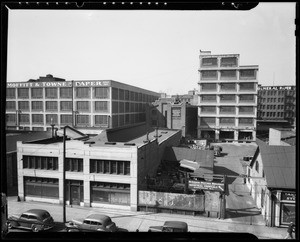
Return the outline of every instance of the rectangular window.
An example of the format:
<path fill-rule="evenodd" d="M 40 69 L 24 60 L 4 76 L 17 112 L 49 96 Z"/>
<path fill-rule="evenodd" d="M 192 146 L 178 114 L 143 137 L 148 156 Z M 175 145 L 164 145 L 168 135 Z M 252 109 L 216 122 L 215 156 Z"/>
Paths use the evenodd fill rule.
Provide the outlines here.
<path fill-rule="evenodd" d="M 18 94 L 18 98 L 28 99 L 29 97 L 29 89 L 27 88 L 21 88 L 17 89 Z"/>
<path fill-rule="evenodd" d="M 254 114 L 254 107 L 250 106 L 249 107 L 247 106 L 240 106 L 239 109 L 239 114 L 244 114 L 242 113 L 247 114 Z"/>
<path fill-rule="evenodd" d="M 255 89 L 255 84 L 253 83 L 240 83 L 240 90 L 254 91 Z"/>
<path fill-rule="evenodd" d="M 204 70 L 206 71 L 201 71 L 201 80 L 210 80 L 208 79 L 216 80 L 218 78 L 218 74 L 217 71 L 213 70 Z"/>
<path fill-rule="evenodd" d="M 16 109 L 16 102 L 14 101 L 6 101 L 6 110 L 13 111 L 17 110 Z"/>
<path fill-rule="evenodd" d="M 235 118 L 220 118 L 220 124 L 230 125 L 234 125 L 235 123 Z"/>
<path fill-rule="evenodd" d="M 79 158 L 66 158 L 66 171 L 75 172 L 83 172 L 83 159 Z"/>
<path fill-rule="evenodd" d="M 32 101 L 31 105 L 32 107 L 32 111 L 43 111 L 43 101 Z"/>
<path fill-rule="evenodd" d="M 216 107 L 214 106 L 202 106 L 201 108 L 201 112 L 204 113 L 216 113 Z"/>
<path fill-rule="evenodd" d="M 202 91 L 216 91 L 217 89 L 217 87 L 215 83 L 204 83 L 206 84 L 201 84 Z"/>
<path fill-rule="evenodd" d="M 18 104 L 18 109 L 22 111 L 29 111 L 29 102 L 27 101 L 19 101 Z"/>
<path fill-rule="evenodd" d="M 125 103 L 123 102 L 119 102 L 119 113 L 124 113 L 125 111 Z"/>
<path fill-rule="evenodd" d="M 237 57 L 222 57 L 221 60 L 221 67 L 233 67 L 237 66 Z"/>
<path fill-rule="evenodd" d="M 73 119 L 72 115 L 66 115 L 62 114 L 61 116 L 61 120 L 60 120 L 62 125 L 72 125 L 73 123 Z"/>
<path fill-rule="evenodd" d="M 205 125 L 203 126 L 208 125 L 215 125 L 216 123 L 216 118 L 212 117 L 203 117 L 201 118 L 200 119 L 200 124 L 201 126 Z"/>
<path fill-rule="evenodd" d="M 58 115 L 56 114 L 46 114 L 46 124 L 58 124 Z"/>
<path fill-rule="evenodd" d="M 95 115 L 95 125 L 98 126 L 106 126 L 104 127 L 108 126 L 108 116 L 106 115 Z"/>
<path fill-rule="evenodd" d="M 109 88 L 105 87 L 95 87 L 94 92 L 95 90 L 95 98 L 98 98 L 105 99 L 109 98 Z"/>
<path fill-rule="evenodd" d="M 58 157 L 45 157 L 33 156 L 29 156 L 23 155 L 22 160 L 23 158 L 23 168 L 33 169 L 37 169 L 54 170 L 58 170 Z"/>
<path fill-rule="evenodd" d="M 118 107 L 118 102 L 116 101 L 112 101 L 112 113 L 118 113 L 119 112 Z"/>
<path fill-rule="evenodd" d="M 44 122 L 43 118 L 43 114 L 32 114 L 32 123 L 35 124 L 43 124 Z"/>
<path fill-rule="evenodd" d="M 43 98 L 43 88 L 31 88 L 31 98 Z"/>
<path fill-rule="evenodd" d="M 239 124 L 242 125 L 248 125 L 252 126 L 253 124 L 253 118 L 239 118 Z"/>
<path fill-rule="evenodd" d="M 90 126 L 90 119 L 89 121 L 90 116 L 88 115 L 77 115 L 77 125 L 82 126 Z"/>
<path fill-rule="evenodd" d="M 220 95 L 220 101 L 223 102 L 235 102 L 236 100 L 236 96 L 234 95 L 228 95 L 224 94 L 226 95 Z"/>
<path fill-rule="evenodd" d="M 29 114 L 20 114 L 19 118 L 20 116 L 20 124 L 29 124 L 30 123 Z"/>
<path fill-rule="evenodd" d="M 221 106 L 220 109 L 220 114 L 225 114 L 223 113 L 227 114 L 231 113 L 229 114 L 235 114 L 235 107 L 233 106 Z"/>
<path fill-rule="evenodd" d="M 255 70 L 253 68 L 252 70 L 250 69 L 248 70 L 242 70 L 238 71 L 240 72 L 240 79 L 254 79 L 256 78 L 255 74 Z"/>
<path fill-rule="evenodd" d="M 95 111 L 103 112 L 107 112 L 109 111 L 108 108 L 108 102 L 106 101 L 95 101 Z"/>
<path fill-rule="evenodd" d="M 119 97 L 118 92 L 118 88 L 116 88 L 112 87 L 112 98 L 113 100 L 117 100 L 119 99 L 118 95 Z"/>
<path fill-rule="evenodd" d="M 125 90 L 125 100 L 129 100 L 129 91 L 127 90 Z"/>
<path fill-rule="evenodd" d="M 58 199 L 59 197 L 59 188 L 58 179 L 49 178 L 29 177 L 25 177 L 24 175 L 24 180 L 25 196 L 45 197 L 46 198 L 54 198 Z"/>
<path fill-rule="evenodd" d="M 16 98 L 16 89 L 14 88 L 7 88 L 6 91 L 6 98 L 8 99 L 12 99 Z"/>
<path fill-rule="evenodd" d="M 216 67 L 218 64 L 218 59 L 213 57 L 209 57 L 211 58 L 202 58 L 201 66 L 204 67 Z"/>
<path fill-rule="evenodd" d="M 46 111 L 58 111 L 58 106 L 57 101 L 46 101 Z"/>
<path fill-rule="evenodd" d="M 72 98 L 72 88 L 70 87 L 61 87 L 60 90 L 60 98 Z"/>
<path fill-rule="evenodd" d="M 221 85 L 220 83 L 220 88 L 222 91 L 224 90 L 228 91 L 227 90 L 235 91 L 236 89 L 236 84 L 234 83 L 222 83 Z"/>
<path fill-rule="evenodd" d="M 212 102 L 216 101 L 216 97 L 218 96 L 214 95 L 201 95 L 201 100 L 204 101 Z"/>
<path fill-rule="evenodd" d="M 16 114 L 6 114 L 6 119 L 7 123 L 11 123 L 9 124 L 14 123 L 15 125 L 16 119 Z"/>
<path fill-rule="evenodd" d="M 129 161 L 125 161 L 105 160 L 97 160 L 91 159 L 90 162 L 90 172 L 93 173 L 102 173 L 111 174 L 126 175 L 130 175 L 130 163 Z"/>
<path fill-rule="evenodd" d="M 77 109 L 80 113 L 80 111 L 82 112 L 86 112 L 90 111 L 90 102 L 88 101 L 78 101 L 76 102 L 77 106 Z"/>
<path fill-rule="evenodd" d="M 46 98 L 56 98 L 58 97 L 57 92 L 57 88 L 55 87 L 48 87 L 50 88 L 45 88 L 45 91 L 46 95 L 45 93 Z"/>
<path fill-rule="evenodd" d="M 237 74 L 236 70 L 221 70 L 221 79 L 235 79 L 237 78 Z"/>
<path fill-rule="evenodd" d="M 72 101 L 61 101 L 60 103 L 60 107 L 61 111 L 72 111 Z"/>
<path fill-rule="evenodd" d="M 77 87 L 76 90 L 76 97 L 79 98 L 90 98 L 90 88 L 88 87 Z"/>
<path fill-rule="evenodd" d="M 129 102 L 125 102 L 125 112 L 128 113 L 130 111 L 129 106 Z"/>
<path fill-rule="evenodd" d="M 119 100 L 124 100 L 125 98 L 125 94 L 123 89 L 119 89 Z"/>
<path fill-rule="evenodd" d="M 250 94 L 243 94 L 245 95 L 240 95 L 239 98 L 240 102 L 254 102 L 254 95 Z"/>

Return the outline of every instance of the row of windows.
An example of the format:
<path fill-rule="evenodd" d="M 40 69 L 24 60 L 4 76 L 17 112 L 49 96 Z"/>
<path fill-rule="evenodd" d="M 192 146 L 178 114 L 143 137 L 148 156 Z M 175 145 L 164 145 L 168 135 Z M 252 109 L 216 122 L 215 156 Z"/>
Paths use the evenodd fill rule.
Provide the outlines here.
<path fill-rule="evenodd" d="M 28 196 L 32 196 L 44 198 L 59 198 L 59 186 L 58 179 L 48 178 L 28 177 L 24 177 L 24 183 L 25 195 Z"/>
<path fill-rule="evenodd" d="M 223 67 L 231 67 L 236 66 L 238 65 L 238 61 L 237 57 L 221 57 L 219 61 L 219 58 L 217 57 L 206 57 L 201 59 L 201 66 L 204 67 L 217 67 L 219 62 L 220 61 L 220 66 Z"/>
<path fill-rule="evenodd" d="M 260 115 L 261 113 L 261 117 L 284 117 L 284 113 L 282 112 L 261 112 Z"/>
<path fill-rule="evenodd" d="M 222 71 L 214 70 L 203 70 L 201 71 L 200 72 L 200 76 L 201 80 L 218 80 L 219 78 L 222 79 L 237 79 L 239 72 L 239 79 L 243 80 L 252 80 L 256 79 L 256 74 L 255 70 L 238 70 L 240 71 L 234 70 L 220 70 Z"/>
<path fill-rule="evenodd" d="M 242 94 L 244 95 L 239 95 L 239 101 L 248 102 L 254 102 L 255 100 L 255 95 L 251 94 Z M 228 94 L 226 95 L 219 95 L 220 99 L 220 101 L 230 101 L 235 102 L 236 100 L 237 95 L 233 94 Z M 201 95 L 201 101 L 217 101 L 217 95 L 212 94 L 210 95 Z"/>
<path fill-rule="evenodd" d="M 130 161 L 126 161 L 104 160 L 100 160 L 90 159 L 90 173 L 116 174 L 121 175 L 130 175 Z M 32 169 L 58 170 L 58 157 L 51 157 L 31 156 L 23 155 L 23 168 Z M 66 158 L 65 167 L 66 171 L 75 172 L 83 172 L 83 158 Z"/>
<path fill-rule="evenodd" d="M 16 89 L 17 91 L 17 97 L 20 98 L 29 98 L 29 93 L 31 94 L 30 98 L 34 99 L 47 98 L 58 98 L 58 92 L 59 94 L 59 98 L 72 98 L 73 96 L 73 91 L 72 87 L 62 87 L 58 89 L 59 88 L 53 87 L 49 87 L 47 88 L 17 88 L 19 89 L 11 88 L 7 88 L 7 98 L 16 98 Z M 108 99 L 109 97 L 109 88 L 107 87 L 95 87 L 92 89 L 88 87 L 79 87 L 75 88 L 75 97 L 78 98 L 90 98 L 91 96 L 91 89 L 93 92 L 93 98 Z"/>
<path fill-rule="evenodd" d="M 236 113 L 236 107 L 234 106 L 221 106 L 223 107 L 219 107 L 219 112 L 222 113 Z M 237 108 L 239 109 L 238 110 L 239 114 L 248 113 L 254 113 L 254 107 L 250 106 L 251 107 L 242 106 Z M 205 106 L 201 107 L 201 112 L 204 113 L 204 112 L 211 113 L 216 113 L 217 109 L 217 107 L 213 106 Z"/>
<path fill-rule="evenodd" d="M 42 114 L 32 114 L 31 117 L 31 123 L 30 120 L 30 115 L 28 114 L 19 114 L 18 117 L 18 121 L 16 118 L 16 114 L 6 114 L 6 121 L 9 123 L 15 123 L 17 122 L 21 124 L 40 124 L 44 125 L 44 115 Z M 102 125 L 108 125 L 109 117 L 108 115 L 94 115 L 94 124 L 95 126 Z M 90 125 L 90 118 L 92 118 L 88 115 L 76 115 L 75 122 L 78 125 Z M 73 123 L 73 119 L 74 117 L 70 114 L 71 115 L 66 114 L 62 114 L 61 116 L 60 114 L 60 124 L 63 125 L 72 125 Z M 45 115 L 46 119 L 46 124 L 50 125 L 51 124 L 58 124 L 58 115 L 56 114 L 47 114 Z"/>
<path fill-rule="evenodd" d="M 296 91 L 294 90 L 260 90 L 258 91 L 259 95 L 272 95 L 276 96 L 283 95 L 294 95 Z"/>
<path fill-rule="evenodd" d="M 285 98 L 262 98 L 260 97 L 258 98 L 259 102 L 273 102 L 271 103 L 280 102 L 284 102 Z"/>
<path fill-rule="evenodd" d="M 73 87 L 62 87 L 58 88 L 54 87 L 49 87 L 47 88 L 8 88 L 6 93 L 7 98 L 22 98 L 28 99 L 29 98 L 35 99 L 50 98 L 73 98 Z M 145 94 L 117 88 L 112 88 L 112 99 L 117 100 L 127 100 L 143 102 L 152 102 L 158 99 L 157 96 Z M 92 98 L 106 99 L 110 98 L 110 89 L 107 87 L 76 87 L 74 95 L 75 98 L 89 98 L 94 97 Z M 93 93 L 93 95 L 90 94 Z"/>
<path fill-rule="evenodd" d="M 223 84 L 219 84 L 221 92 L 222 91 L 236 91 L 238 86 L 240 91 L 247 90 L 247 91 L 251 90 L 255 91 L 256 89 L 256 84 L 254 83 L 242 83 L 238 84 L 234 83 L 221 83 Z M 218 84 L 214 83 L 204 83 L 200 85 L 202 91 L 217 91 L 217 88 Z"/>
<path fill-rule="evenodd" d="M 285 105 L 258 105 L 258 108 L 263 109 L 279 109 L 284 110 L 285 109 Z"/>
<path fill-rule="evenodd" d="M 146 114 L 144 113 L 139 113 L 137 114 L 133 114 L 117 115 L 113 115 L 112 118 L 112 127 L 118 127 L 122 126 L 127 125 L 144 122 L 146 121 Z"/>
<path fill-rule="evenodd" d="M 200 117 L 200 122 L 201 126 L 203 125 L 207 125 L 207 124 L 211 125 L 215 125 L 216 123 L 216 118 L 212 117 L 202 117 L 201 119 Z M 239 118 L 238 120 L 239 124 L 237 125 L 253 125 L 254 123 L 254 119 L 252 118 Z M 228 124 L 235 125 L 235 118 L 219 118 L 219 123 L 220 125 L 224 125 Z"/>
<path fill-rule="evenodd" d="M 91 159 L 90 162 L 90 172 L 93 173 L 115 174 L 128 175 L 130 175 L 130 162 L 128 161 L 122 161 L 102 160 L 97 160 Z"/>
<path fill-rule="evenodd" d="M 31 111 L 44 111 L 44 109 L 47 111 L 58 111 L 58 105 L 60 105 L 60 111 L 73 111 L 73 101 L 45 101 L 45 105 L 43 101 L 31 101 Z M 88 101 L 77 101 L 75 104 L 76 110 L 80 112 L 91 112 L 91 107 L 93 104 L 93 111 L 98 112 L 109 112 L 109 101 L 96 101 L 92 102 Z M 112 106 L 112 113 L 138 112 L 145 112 L 146 107 L 145 103 L 118 102 L 117 102 L 113 101 Z M 24 111 L 30 111 L 30 101 L 17 101 L 18 107 L 17 109 L 16 105 L 16 101 L 6 101 L 6 110 L 11 111 L 19 110 Z"/>

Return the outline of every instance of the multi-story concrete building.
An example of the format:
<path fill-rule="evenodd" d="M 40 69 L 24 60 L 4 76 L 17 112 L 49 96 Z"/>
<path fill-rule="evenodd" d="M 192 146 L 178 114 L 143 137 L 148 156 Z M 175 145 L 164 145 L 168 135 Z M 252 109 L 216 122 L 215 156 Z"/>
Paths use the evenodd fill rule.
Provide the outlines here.
<path fill-rule="evenodd" d="M 295 125 L 296 111 L 296 86 L 266 86 L 258 85 L 258 97 L 257 116 L 258 122 L 259 120 L 266 121 L 281 121 L 285 120 L 289 122 L 290 125 Z"/>
<path fill-rule="evenodd" d="M 199 70 L 200 78 L 199 82 L 198 117 L 198 138 L 212 139 L 217 140 L 230 139 L 235 140 L 246 139 L 255 140 L 256 134 L 257 93 L 258 79 L 258 65 L 253 65 L 241 66 L 239 63 L 239 54 L 212 55 L 210 51 L 200 51 L 200 66 Z"/>
<path fill-rule="evenodd" d="M 67 125 L 75 127 L 80 130 L 115 128 L 135 125 L 146 122 L 146 110 L 147 104 L 154 101 L 160 97 L 159 93 L 154 92 L 122 83 L 110 80 L 78 81 L 67 81 L 64 79 L 56 78 L 51 75 L 45 77 L 41 77 L 37 80 L 30 79 L 28 82 L 8 82 L 6 93 L 6 125 L 7 129 L 17 129 L 41 131 L 51 129 L 51 124 L 59 128 Z"/>

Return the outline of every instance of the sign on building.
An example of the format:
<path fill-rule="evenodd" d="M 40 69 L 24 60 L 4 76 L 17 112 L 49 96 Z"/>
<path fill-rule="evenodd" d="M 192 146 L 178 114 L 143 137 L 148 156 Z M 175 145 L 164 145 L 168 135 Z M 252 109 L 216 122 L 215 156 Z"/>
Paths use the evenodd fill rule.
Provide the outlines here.
<path fill-rule="evenodd" d="M 194 190 L 209 190 L 213 191 L 224 192 L 225 190 L 224 185 L 223 183 L 209 182 L 199 181 L 189 180 L 189 189 Z"/>

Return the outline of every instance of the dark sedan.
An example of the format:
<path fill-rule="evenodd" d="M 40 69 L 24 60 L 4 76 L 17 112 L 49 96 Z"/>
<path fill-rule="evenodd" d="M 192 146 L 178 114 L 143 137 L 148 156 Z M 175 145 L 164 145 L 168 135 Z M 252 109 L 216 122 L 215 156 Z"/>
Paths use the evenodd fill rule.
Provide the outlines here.
<path fill-rule="evenodd" d="M 187 223 L 179 221 L 167 221 L 161 226 L 150 226 L 148 232 L 188 232 L 188 227 Z"/>
<path fill-rule="evenodd" d="M 81 219 L 74 220 L 76 219 L 74 219 L 66 224 L 66 230 L 69 232 L 75 232 L 79 231 L 86 232 L 116 232 L 118 229 L 115 223 L 113 222 L 112 221 L 110 217 L 102 214 L 92 214 L 85 217 L 87 218 Z"/>
<path fill-rule="evenodd" d="M 7 225 L 9 229 L 15 228 L 28 229 L 34 232 L 45 231 L 43 230 L 48 230 L 54 227 L 54 221 L 52 217 L 49 213 L 48 211 L 41 209 L 31 209 L 19 215 L 13 215 L 8 218 Z"/>

